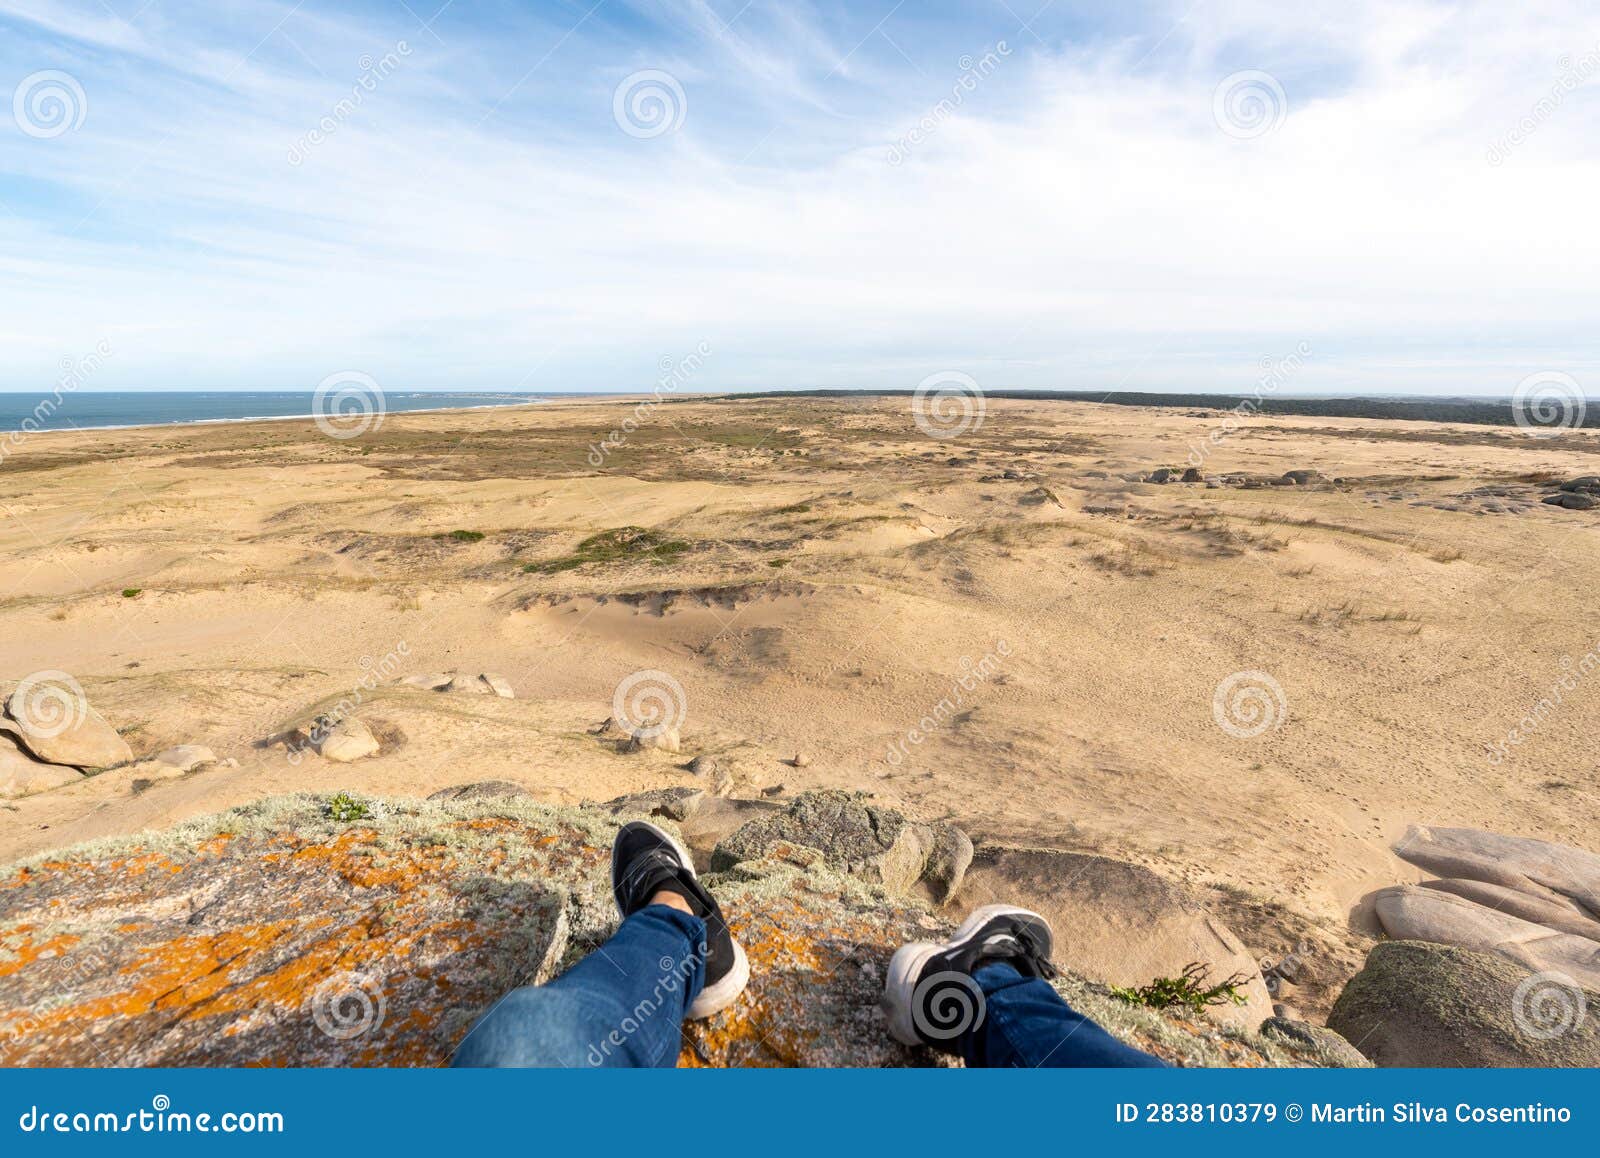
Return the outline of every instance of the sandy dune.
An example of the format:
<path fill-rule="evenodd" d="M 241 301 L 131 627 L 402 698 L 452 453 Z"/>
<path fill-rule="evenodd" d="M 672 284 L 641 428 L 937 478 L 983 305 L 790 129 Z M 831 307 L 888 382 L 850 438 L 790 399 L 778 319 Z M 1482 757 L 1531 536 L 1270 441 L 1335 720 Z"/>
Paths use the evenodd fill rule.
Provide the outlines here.
<path fill-rule="evenodd" d="M 1211 888 L 1250 947 L 1266 954 L 1307 933 L 1353 946 L 1367 927 L 1351 907 L 1371 889 L 1419 877 L 1386 847 L 1410 823 L 1482 827 L 1591 847 L 1600 825 L 1599 691 L 1581 681 L 1497 760 L 1488 753 L 1600 639 L 1591 606 L 1600 514 L 1541 505 L 1546 480 L 1600 472 L 1600 437 L 1584 431 L 1538 440 L 1511 429 L 1305 418 L 1255 418 L 1211 447 L 1220 413 L 991 399 L 981 428 L 934 440 L 913 424 L 908 400 L 681 400 L 660 406 L 595 468 L 589 449 L 633 411 L 633 403 L 560 403 L 497 411 L 394 415 L 360 438 L 333 440 L 303 421 L 35 436 L 0 466 L 0 679 L 66 670 L 142 757 L 179 741 L 206 744 L 240 763 L 144 786 L 117 772 L 3 806 L 0 859 L 154 825 L 298 787 L 407 795 L 473 779 L 511 779 L 564 802 L 695 780 L 679 765 L 697 752 L 722 752 L 741 793 L 855 786 L 928 818 L 953 818 L 980 839 L 1105 852 Z M 638 670 L 666 671 L 685 689 L 684 753 L 621 753 L 588 731 L 607 717 L 617 683 Z M 380 732 L 382 755 L 342 766 L 260 742 L 358 690 L 358 714 Z M 1204 443 L 1206 476 L 1316 469 L 1338 485 L 1254 488 L 1127 481 L 1162 465 L 1181 469 Z M 503 672 L 518 698 L 433 694 L 367 678 L 445 669 Z M 1213 702 L 1228 679 L 1272 715 L 1264 731 Z M 587 543 L 595 534 L 631 526 L 650 533 Z"/>

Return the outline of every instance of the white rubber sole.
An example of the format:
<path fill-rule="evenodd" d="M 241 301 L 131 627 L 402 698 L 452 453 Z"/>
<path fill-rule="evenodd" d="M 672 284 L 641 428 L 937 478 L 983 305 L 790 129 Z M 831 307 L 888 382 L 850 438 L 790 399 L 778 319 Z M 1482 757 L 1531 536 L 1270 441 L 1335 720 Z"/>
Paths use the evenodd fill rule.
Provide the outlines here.
<path fill-rule="evenodd" d="M 884 1003 L 888 1016 L 888 1026 L 891 1036 L 903 1044 L 913 1046 L 926 1044 L 916 1031 L 912 1002 L 917 981 L 927 960 L 934 955 L 962 945 L 972 940 L 989 921 L 1003 913 L 1020 914 L 1033 918 L 1048 930 L 1048 922 L 1038 914 L 1015 905 L 993 904 L 978 908 L 964 920 L 949 940 L 941 943 L 913 942 L 899 948 L 891 959 L 885 984 Z"/>
<path fill-rule="evenodd" d="M 686 1020 L 700 1020 L 709 1017 L 732 1005 L 747 987 L 750 975 L 748 959 L 743 947 L 731 937 L 735 961 L 729 971 L 714 985 L 705 987 L 685 1013 Z M 655 825 L 639 821 L 674 848 L 681 862 L 692 879 L 698 880 L 691 856 L 671 834 Z M 616 846 L 614 841 L 613 852 L 613 866 L 616 858 Z M 619 902 L 618 909 L 619 918 L 624 916 Z"/>

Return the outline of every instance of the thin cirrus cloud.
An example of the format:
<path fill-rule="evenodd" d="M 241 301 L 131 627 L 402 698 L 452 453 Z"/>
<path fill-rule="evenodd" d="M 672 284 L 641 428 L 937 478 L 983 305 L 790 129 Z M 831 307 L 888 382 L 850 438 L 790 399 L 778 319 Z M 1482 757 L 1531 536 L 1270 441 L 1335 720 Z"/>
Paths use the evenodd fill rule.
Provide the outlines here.
<path fill-rule="evenodd" d="M 1578 4 L 1347 4 L 1327 16 L 1267 3 L 1134 5 L 1108 15 L 1062 0 L 1034 17 L 1016 5 L 782 5 L 761 0 L 515 4 L 197 4 L 0 0 L 0 78 L 7 95 L 45 69 L 70 75 L 87 102 L 81 125 L 43 136 L 0 110 L 0 390 L 47 389 L 63 360 L 108 345 L 94 388 L 300 388 L 352 367 L 397 387 L 556 390 L 647 389 L 661 361 L 709 347 L 692 389 L 909 386 L 935 370 L 961 370 L 994 387 L 1248 390 L 1266 359 L 1312 351 L 1284 389 L 1506 395 L 1528 373 L 1559 369 L 1595 390 L 1596 133 L 1600 32 Z M 616 102 L 623 79 L 650 70 L 669 79 L 635 104 Z M 1263 104 L 1218 105 L 1219 83 L 1242 72 Z"/>

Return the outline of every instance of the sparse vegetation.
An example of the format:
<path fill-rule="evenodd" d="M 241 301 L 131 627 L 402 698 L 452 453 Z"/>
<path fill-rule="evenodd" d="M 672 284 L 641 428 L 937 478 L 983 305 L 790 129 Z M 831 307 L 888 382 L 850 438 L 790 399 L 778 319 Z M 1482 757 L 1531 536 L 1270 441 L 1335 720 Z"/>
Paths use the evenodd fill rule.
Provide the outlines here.
<path fill-rule="evenodd" d="M 669 539 L 654 531 L 634 525 L 601 532 L 582 540 L 572 554 L 564 557 L 523 565 L 523 571 L 528 573 L 555 574 L 591 564 L 601 564 L 649 559 L 659 563 L 669 562 L 690 550 L 690 544 L 684 540 Z"/>
<path fill-rule="evenodd" d="M 483 532 L 461 529 L 458 529 L 436 535 L 435 538 L 451 540 L 466 543 L 476 543 L 486 538 Z"/>
<path fill-rule="evenodd" d="M 135 587 L 123 588 L 121 594 L 123 598 L 128 599 L 136 598 L 142 594 L 142 588 Z"/>
<path fill-rule="evenodd" d="M 1135 989 L 1116 986 L 1111 987 L 1112 995 L 1129 1004 L 1155 1009 L 1186 1008 L 1197 1014 L 1202 1013 L 1207 1007 L 1227 1004 L 1244 1005 L 1248 997 L 1239 990 L 1245 981 L 1244 975 L 1236 973 L 1216 985 L 1207 985 L 1209 969 L 1202 963 L 1194 962 L 1187 966 L 1179 977 L 1158 977 L 1147 985 Z"/>

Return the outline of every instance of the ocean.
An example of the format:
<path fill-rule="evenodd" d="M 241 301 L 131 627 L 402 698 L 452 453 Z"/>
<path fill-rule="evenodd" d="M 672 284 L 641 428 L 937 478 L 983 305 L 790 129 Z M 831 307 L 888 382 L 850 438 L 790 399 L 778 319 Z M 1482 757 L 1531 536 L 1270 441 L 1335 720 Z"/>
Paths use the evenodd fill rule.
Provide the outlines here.
<path fill-rule="evenodd" d="M 318 411 L 312 391 L 62 391 L 58 398 L 54 393 L 0 393 L 0 434 L 22 431 L 128 427 L 146 425 L 233 421 L 269 418 L 311 417 Z M 386 391 L 381 395 L 384 413 L 523 404 L 540 400 L 548 395 L 528 394 L 407 391 Z"/>

